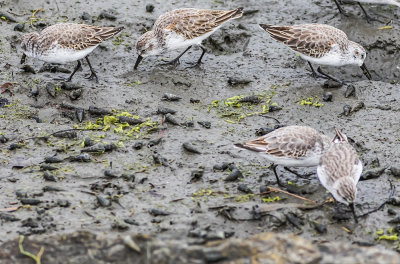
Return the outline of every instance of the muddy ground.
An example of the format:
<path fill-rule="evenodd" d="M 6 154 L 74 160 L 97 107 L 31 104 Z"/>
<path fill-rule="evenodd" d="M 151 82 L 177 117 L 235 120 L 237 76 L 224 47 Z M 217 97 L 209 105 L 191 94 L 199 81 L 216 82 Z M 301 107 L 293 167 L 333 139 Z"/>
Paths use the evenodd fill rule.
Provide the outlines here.
<path fill-rule="evenodd" d="M 255 154 L 233 148 L 233 143 L 255 138 L 258 129 L 273 128 L 277 125 L 309 125 L 332 137 L 334 127 L 339 127 L 347 134 L 363 161 L 365 180 L 358 183 L 357 213 L 361 214 L 377 207 L 388 199 L 392 184 L 399 189 L 400 151 L 399 117 L 400 87 L 400 9 L 388 6 L 366 6 L 368 10 L 389 17 L 382 18 L 391 28 L 380 22 L 366 23 L 359 8 L 349 4 L 344 5 L 350 17 L 341 16 L 331 1 L 294 0 L 290 1 L 84 1 L 0 1 L 2 15 L 0 31 L 0 83 L 10 90 L 1 94 L 0 129 L 4 143 L 0 143 L 0 207 L 1 213 L 0 244 L 20 235 L 50 235 L 70 233 L 77 230 L 86 230 L 112 238 L 132 233 L 147 233 L 160 239 L 183 238 L 198 241 L 228 237 L 243 238 L 265 231 L 300 234 L 304 238 L 318 242 L 334 240 L 376 244 L 395 250 L 399 247 L 396 227 L 400 222 L 388 223 L 400 213 L 396 198 L 378 211 L 360 219 L 357 225 L 345 207 L 337 206 L 331 202 L 319 207 L 304 210 L 305 201 L 282 193 L 259 194 L 268 186 L 278 188 L 268 162 Z M 19 37 L 26 32 L 36 31 L 60 21 L 109 26 L 126 26 L 119 36 L 100 45 L 89 57 L 100 78 L 99 83 L 83 79 L 89 71 L 87 64 L 74 76 L 72 87 L 64 87 L 52 78 L 69 73 L 39 72 L 44 63 L 28 58 L 27 63 L 37 73 L 25 72 L 20 64 Z M 185 64 L 197 59 L 201 49 L 194 49 L 186 54 L 178 67 L 159 66 L 160 58 L 172 58 L 181 51 L 144 59 L 137 71 L 132 70 L 137 56 L 133 45 L 140 35 L 151 27 L 158 16 L 169 10 L 182 7 L 231 9 L 245 6 L 245 16 L 227 24 L 203 43 L 208 50 L 200 68 L 185 69 Z M 259 23 L 282 24 L 309 23 L 324 23 L 338 27 L 347 33 L 349 38 L 363 45 L 368 51 L 366 63 L 375 80 L 368 81 L 357 66 L 323 69 L 347 82 L 343 87 L 325 88 L 325 80 L 312 78 L 305 62 L 272 39 L 258 27 Z M 307 181 L 280 169 L 281 180 L 290 183 L 290 190 L 305 198 L 321 203 L 331 198 L 314 175 Z M 83 151 L 89 151 L 84 138 L 92 138 L 99 153 L 89 152 L 89 162 L 72 160 Z M 116 120 L 127 111 L 143 123 L 126 126 Z M 261 101 L 256 104 L 238 104 L 239 98 L 256 94 Z M 244 175 L 233 181 L 224 180 L 235 166 Z M 96 116 L 87 110 L 93 106 L 110 111 Z M 161 100 L 165 92 L 181 97 L 179 101 Z M 55 132 L 75 128 L 68 138 L 60 138 Z M 177 112 L 165 119 L 159 108 L 173 109 Z M 199 153 L 189 152 L 182 147 L 184 142 L 190 142 Z M 225 163 L 234 163 L 223 171 L 216 169 Z M 146 12 L 146 4 L 154 4 L 154 12 Z M 17 24 L 24 24 L 23 32 L 13 30 Z M 254 206 L 268 213 L 254 213 Z M 61 66 L 72 71 L 75 64 Z M 322 101 L 331 92 L 332 101 Z M 84 110 L 82 123 L 76 117 Z M 303 174 L 315 169 L 302 169 Z"/>

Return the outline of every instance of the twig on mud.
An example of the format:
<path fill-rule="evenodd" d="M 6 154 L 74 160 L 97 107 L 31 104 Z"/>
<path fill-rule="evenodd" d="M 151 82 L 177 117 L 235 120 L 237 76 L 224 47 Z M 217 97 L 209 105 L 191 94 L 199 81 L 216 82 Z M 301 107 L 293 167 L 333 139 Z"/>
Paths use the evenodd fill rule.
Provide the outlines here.
<path fill-rule="evenodd" d="M 269 118 L 275 120 L 279 125 L 280 123 L 280 122 L 277 118 L 263 114 L 261 114 L 262 117 Z"/>
<path fill-rule="evenodd" d="M 18 16 L 24 16 L 27 14 L 19 14 L 14 12 L 10 10 L 7 11 L 7 12 L 13 15 Z"/>
<path fill-rule="evenodd" d="M 29 252 L 24 250 L 23 247 L 22 242 L 23 244 L 24 236 L 22 235 L 20 235 L 19 243 L 19 247 L 20 253 L 33 259 L 36 263 L 37 264 L 41 264 L 41 258 L 44 252 L 44 247 L 41 247 L 40 251 L 38 252 L 37 256 Z"/>
<path fill-rule="evenodd" d="M 318 203 L 314 201 L 303 197 L 298 195 L 294 194 L 291 193 L 277 188 L 271 187 L 268 186 L 268 188 L 272 191 L 285 193 L 286 194 L 294 197 L 305 201 L 310 202 L 316 205 L 320 205 Z"/>

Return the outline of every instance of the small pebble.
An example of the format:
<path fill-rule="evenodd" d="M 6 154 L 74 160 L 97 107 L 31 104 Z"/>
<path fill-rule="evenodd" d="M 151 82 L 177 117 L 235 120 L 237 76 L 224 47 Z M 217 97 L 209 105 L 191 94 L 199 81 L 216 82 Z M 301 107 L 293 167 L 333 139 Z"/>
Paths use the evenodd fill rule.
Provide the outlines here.
<path fill-rule="evenodd" d="M 360 180 L 361 181 L 368 180 L 380 177 L 384 172 L 386 168 L 375 168 L 377 169 L 372 169 L 365 172 L 361 175 Z"/>
<path fill-rule="evenodd" d="M 115 171 L 108 169 L 104 171 L 104 175 L 107 177 L 112 178 L 118 178 L 119 176 Z"/>
<path fill-rule="evenodd" d="M 131 218 L 126 218 L 128 219 L 124 219 L 124 222 L 128 224 L 133 225 L 139 226 L 139 223 L 135 220 Z"/>
<path fill-rule="evenodd" d="M 171 114 L 175 114 L 176 112 L 177 111 L 169 108 L 163 107 L 159 107 L 157 110 L 157 114 L 163 114 L 161 115 Z"/>
<path fill-rule="evenodd" d="M 201 168 L 200 168 L 196 170 L 191 171 L 191 176 L 190 183 L 196 182 L 198 181 L 203 177 L 204 173 L 204 167 L 203 167 Z"/>
<path fill-rule="evenodd" d="M 154 5 L 152 4 L 147 4 L 146 7 L 146 12 L 150 12 L 149 13 L 153 12 L 154 8 Z"/>
<path fill-rule="evenodd" d="M 70 157 L 70 161 L 75 162 L 73 161 L 78 162 L 90 162 L 91 160 L 91 156 L 87 153 L 83 153 L 85 154 L 81 154 L 74 156 Z"/>
<path fill-rule="evenodd" d="M 143 147 L 143 142 L 139 141 L 140 142 L 135 142 L 133 146 L 134 149 L 139 150 Z"/>
<path fill-rule="evenodd" d="M 167 159 L 164 158 L 160 155 L 156 153 L 152 155 L 153 159 L 153 160 L 155 164 L 164 165 L 162 166 L 168 167 L 168 163 L 169 164 Z"/>
<path fill-rule="evenodd" d="M 42 201 L 38 199 L 30 198 L 21 198 L 20 201 L 22 204 L 27 205 L 37 205 L 41 203 Z"/>
<path fill-rule="evenodd" d="M 400 166 L 391 166 L 390 169 L 391 174 L 395 177 L 399 178 L 400 176 Z"/>
<path fill-rule="evenodd" d="M 54 98 L 56 95 L 56 88 L 54 83 L 53 83 L 50 82 L 46 84 L 46 89 L 49 95 Z"/>
<path fill-rule="evenodd" d="M 198 103 L 200 103 L 200 100 L 198 99 L 190 98 L 189 102 L 193 104 Z"/>
<path fill-rule="evenodd" d="M 344 96 L 345 94 L 345 98 L 347 98 L 353 95 L 355 95 L 355 89 L 354 85 L 350 84 L 347 86 Z"/>
<path fill-rule="evenodd" d="M 99 18 L 101 19 L 106 18 L 104 19 L 112 20 L 112 21 L 117 19 L 118 18 L 114 15 L 105 10 L 104 10 L 100 13 Z"/>
<path fill-rule="evenodd" d="M 99 144 L 81 149 L 81 153 L 104 153 L 105 151 L 105 149 L 104 144 L 99 143 Z"/>
<path fill-rule="evenodd" d="M 182 99 L 182 98 L 176 95 L 168 93 L 165 93 L 162 97 L 161 99 L 163 100 L 170 101 L 177 101 L 181 99 Z"/>
<path fill-rule="evenodd" d="M 71 203 L 69 203 L 71 202 L 65 199 L 60 199 L 58 200 L 57 201 L 57 205 L 60 207 L 69 207 Z"/>
<path fill-rule="evenodd" d="M 258 136 L 263 136 L 275 130 L 276 129 L 266 127 L 262 127 L 258 129 L 257 129 L 255 134 Z"/>
<path fill-rule="evenodd" d="M 323 101 L 327 102 L 331 102 L 333 97 L 333 94 L 330 92 L 325 92 L 323 95 L 322 100 L 323 98 Z"/>
<path fill-rule="evenodd" d="M 91 115 L 98 116 L 110 115 L 111 113 L 111 111 L 94 106 L 89 106 L 88 111 Z"/>
<path fill-rule="evenodd" d="M 204 127 L 204 128 L 209 129 L 211 128 L 211 122 L 207 121 L 198 121 L 197 123 Z"/>
<path fill-rule="evenodd" d="M 343 113 L 341 113 L 345 116 L 349 116 L 351 111 L 351 107 L 350 106 L 346 104 L 347 105 L 344 105 L 343 109 Z"/>
<path fill-rule="evenodd" d="M 8 140 L 4 135 L 0 135 L 0 142 L 4 144 L 4 143 L 8 142 Z"/>
<path fill-rule="evenodd" d="M 125 122 L 129 124 L 130 125 L 135 125 L 143 123 L 143 119 L 142 121 L 141 119 L 128 116 L 119 116 L 119 122 L 121 123 L 125 123 Z"/>
<path fill-rule="evenodd" d="M 238 179 L 238 178 L 242 178 L 243 176 L 240 170 L 236 169 L 233 169 L 231 173 L 223 180 L 228 181 L 234 181 Z"/>
<path fill-rule="evenodd" d="M 160 136 L 159 138 L 153 139 L 148 142 L 147 147 L 149 147 L 149 148 L 160 144 L 162 142 L 162 138 Z"/>
<path fill-rule="evenodd" d="M 75 115 L 77 119 L 80 123 L 83 121 L 84 115 L 84 109 L 78 107 L 78 108 L 75 109 Z"/>
<path fill-rule="evenodd" d="M 70 91 L 82 89 L 82 86 L 79 84 L 74 83 L 70 82 L 64 82 L 61 84 L 61 88 L 65 90 Z"/>
<path fill-rule="evenodd" d="M 171 214 L 162 210 L 153 208 L 153 209 L 150 210 L 149 213 L 154 216 L 166 216 Z"/>
<path fill-rule="evenodd" d="M 90 19 L 90 15 L 86 12 L 85 12 L 81 15 L 81 19 L 84 20 L 89 20 Z"/>
<path fill-rule="evenodd" d="M 194 142 L 184 142 L 182 145 L 185 150 L 189 152 L 197 154 L 201 154 L 201 151 L 192 143 Z"/>
<path fill-rule="evenodd" d="M 48 181 L 52 181 L 55 182 L 57 181 L 57 177 L 47 171 L 45 171 L 43 175 L 43 178 Z"/>
<path fill-rule="evenodd" d="M 135 178 L 135 174 L 131 173 L 124 173 L 121 175 L 123 179 L 130 182 L 134 182 L 136 177 Z"/>
<path fill-rule="evenodd" d="M 326 81 L 325 82 L 323 85 L 324 88 L 340 88 L 343 84 L 339 82 L 337 82 L 333 80 L 330 79 Z"/>
<path fill-rule="evenodd" d="M 167 113 L 165 116 L 165 121 L 171 124 L 176 125 L 180 125 L 178 121 L 171 113 Z"/>
<path fill-rule="evenodd" d="M 387 211 L 389 215 L 393 215 L 392 216 L 397 214 L 395 210 L 391 208 L 390 207 Z"/>
<path fill-rule="evenodd" d="M 249 194 L 253 193 L 251 189 L 245 184 L 239 184 L 238 186 L 238 190 L 245 193 Z"/>
<path fill-rule="evenodd" d="M 214 165 L 213 168 L 214 171 L 224 171 L 230 167 L 228 166 L 232 163 L 228 162 L 222 162 L 224 163 Z"/>
<path fill-rule="evenodd" d="M 364 103 L 365 102 L 360 101 L 358 102 L 356 102 L 353 106 L 351 111 L 354 112 L 356 112 L 363 108 L 365 106 Z"/>
<path fill-rule="evenodd" d="M 63 159 L 59 158 L 55 156 L 51 156 L 49 157 L 45 157 L 44 160 L 45 163 L 59 163 L 63 162 Z"/>
<path fill-rule="evenodd" d="M 14 31 L 17 31 L 22 32 L 24 29 L 24 24 L 17 24 L 16 26 L 15 24 Z"/>
<path fill-rule="evenodd" d="M 82 92 L 83 94 L 83 89 L 76 89 L 78 90 L 71 91 L 71 94 L 70 92 L 69 96 L 71 100 L 77 100 L 80 96 L 81 98 Z"/>
<path fill-rule="evenodd" d="M 324 234 L 327 233 L 327 229 L 326 226 L 321 224 L 317 222 L 314 222 L 314 226 L 316 231 L 320 234 Z"/>
<path fill-rule="evenodd" d="M 105 207 L 109 207 L 111 205 L 111 201 L 108 199 L 102 196 L 98 195 L 96 196 L 98 203 L 101 205 L 99 206 Z"/>
<path fill-rule="evenodd" d="M 77 135 L 77 131 L 73 130 L 72 131 L 68 130 L 69 131 L 62 131 L 56 132 L 52 134 L 55 137 L 61 138 L 65 138 L 72 139 L 77 138 L 78 134 Z"/>

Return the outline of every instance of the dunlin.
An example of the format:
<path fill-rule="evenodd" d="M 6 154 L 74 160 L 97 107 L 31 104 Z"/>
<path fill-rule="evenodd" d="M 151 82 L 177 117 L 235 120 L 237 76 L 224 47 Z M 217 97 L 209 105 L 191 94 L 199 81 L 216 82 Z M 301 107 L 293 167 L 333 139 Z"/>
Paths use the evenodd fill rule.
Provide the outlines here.
<path fill-rule="evenodd" d="M 281 165 L 285 167 L 311 167 L 318 166 L 321 155 L 330 147 L 332 140 L 310 127 L 306 126 L 287 126 L 275 130 L 259 138 L 240 144 L 235 144 L 236 147 L 251 150 L 259 153 L 269 161 L 274 164 L 272 167 L 278 184 L 281 186 L 278 175 L 276 171 L 276 165 Z"/>
<path fill-rule="evenodd" d="M 357 221 L 354 205 L 354 202 L 356 198 L 357 190 L 356 186 L 360 178 L 362 171 L 362 163 L 359 159 L 355 150 L 348 142 L 347 137 L 340 131 L 336 128 L 336 135 L 331 146 L 321 157 L 317 170 L 318 177 L 322 185 L 332 194 L 336 201 L 350 206 L 354 215 L 355 220 Z"/>
<path fill-rule="evenodd" d="M 308 62 L 314 77 L 319 77 L 312 66 L 311 62 L 317 64 L 335 66 L 342 66 L 352 64 L 360 66 L 367 78 L 371 80 L 371 76 L 366 67 L 364 61 L 366 57 L 366 50 L 359 44 L 349 40 L 344 32 L 332 26 L 321 24 L 307 24 L 288 26 L 281 26 L 260 24 L 260 27 L 269 33 L 272 38 L 284 44 L 298 54 Z M 341 81 L 325 73 L 318 66 L 318 72 L 325 77 L 341 83 Z"/>
<path fill-rule="evenodd" d="M 160 16 L 155 23 L 152 30 L 147 32 L 141 36 L 137 42 L 136 47 L 138 55 L 134 68 L 136 69 L 143 58 L 149 56 L 158 54 L 170 50 L 185 48 L 185 50 L 176 58 L 167 63 L 177 65 L 181 56 L 189 50 L 194 45 L 200 45 L 202 53 L 198 60 L 193 66 L 199 65 L 206 51 L 201 45 L 201 42 L 208 37 L 226 22 L 242 16 L 243 12 L 243 8 L 238 8 L 230 11 L 214 10 L 208 10 L 188 8 L 186 9 L 179 9 L 168 12 Z"/>
<path fill-rule="evenodd" d="M 378 19 L 374 19 L 369 16 L 364 8 L 361 3 L 374 4 L 379 4 L 394 5 L 400 7 L 400 0 L 353 0 L 353 2 L 357 2 L 364 14 L 368 22 L 371 20 L 376 20 Z M 334 0 L 335 3 L 340 13 L 345 14 L 347 14 L 346 13 L 341 6 L 337 0 Z"/>
<path fill-rule="evenodd" d="M 24 54 L 20 63 L 24 63 L 26 56 L 35 58 L 49 63 L 60 64 L 64 64 L 75 61 L 79 61 L 78 62 L 71 75 L 64 81 L 71 81 L 72 77 L 81 66 L 81 59 L 85 58 L 91 70 L 91 74 L 87 79 L 91 79 L 95 78 L 98 82 L 98 78 L 88 59 L 88 55 L 102 42 L 112 37 L 124 29 L 124 27 L 101 27 L 82 24 L 62 23 L 45 28 L 40 34 L 36 32 L 24 34 L 22 37 L 21 46 Z"/>

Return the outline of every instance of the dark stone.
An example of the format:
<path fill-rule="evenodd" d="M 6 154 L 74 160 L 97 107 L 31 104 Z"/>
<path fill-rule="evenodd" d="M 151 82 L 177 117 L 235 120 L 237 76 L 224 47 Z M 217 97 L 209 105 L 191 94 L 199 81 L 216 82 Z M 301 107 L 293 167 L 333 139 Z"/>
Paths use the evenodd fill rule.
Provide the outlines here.
<path fill-rule="evenodd" d="M 238 190 L 245 193 L 249 194 L 253 193 L 251 189 L 245 184 L 239 184 L 238 186 Z"/>
<path fill-rule="evenodd" d="M 209 129 L 211 128 L 211 123 L 208 121 L 198 121 L 197 123 L 204 127 L 204 128 Z"/>
<path fill-rule="evenodd" d="M 17 31 L 22 32 L 24 29 L 24 24 L 17 24 L 16 26 L 15 24 L 14 31 Z"/>
<path fill-rule="evenodd" d="M 228 181 L 235 181 L 239 178 L 242 178 L 243 176 L 240 170 L 236 169 L 233 169 L 229 175 L 223 180 Z"/>
<path fill-rule="evenodd" d="M 153 4 L 147 4 L 146 7 L 146 12 L 150 12 L 149 13 L 153 12 L 155 7 L 154 6 Z"/>
<path fill-rule="evenodd" d="M 331 102 L 333 97 L 333 94 L 330 92 L 325 92 L 323 95 L 322 100 L 323 98 L 323 101 L 327 102 Z"/>

